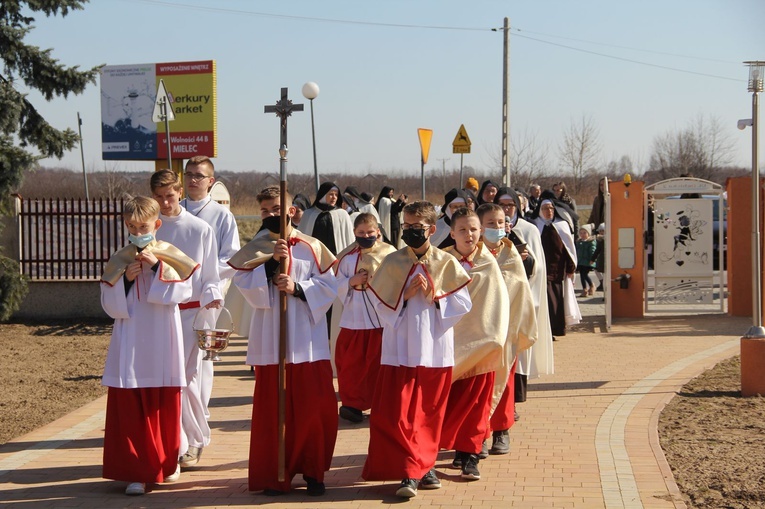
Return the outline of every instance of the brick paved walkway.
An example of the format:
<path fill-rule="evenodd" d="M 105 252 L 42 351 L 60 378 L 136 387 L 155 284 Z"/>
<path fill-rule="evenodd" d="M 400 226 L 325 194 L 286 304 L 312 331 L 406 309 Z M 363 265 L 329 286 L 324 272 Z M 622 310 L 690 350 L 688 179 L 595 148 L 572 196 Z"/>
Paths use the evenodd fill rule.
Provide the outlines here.
<path fill-rule="evenodd" d="M 602 333 L 600 321 L 592 318 L 555 344 L 556 374 L 531 381 L 528 401 L 518 406 L 522 419 L 511 429 L 512 449 L 510 455 L 490 457 L 480 463 L 481 481 L 464 483 L 450 466 L 452 455 L 443 451 L 436 465 L 444 487 L 433 491 L 422 491 L 407 503 L 394 495 L 396 483 L 364 483 L 360 478 L 368 437 L 367 423 L 355 426 L 341 422 L 333 464 L 326 480 L 328 491 L 323 498 L 306 497 L 303 483 L 295 480 L 293 494 L 275 499 L 248 492 L 246 483 L 248 439 L 253 381 L 249 369 L 243 363 L 245 340 L 237 337 L 216 367 L 216 384 L 211 404 L 213 439 L 198 466 L 183 473 L 178 483 L 158 486 L 144 497 L 125 497 L 124 484 L 100 478 L 105 397 L 97 400 L 34 432 L 0 446 L 0 505 L 6 507 L 33 508 L 89 508 L 142 507 L 157 508 L 254 506 L 267 504 L 287 508 L 383 508 L 404 505 L 434 509 L 547 508 L 668 508 L 684 507 L 658 443 L 656 428 L 660 410 L 682 384 L 714 364 L 739 352 L 738 338 L 749 326 L 748 320 L 718 316 L 668 317 L 616 322 L 610 333 Z"/>

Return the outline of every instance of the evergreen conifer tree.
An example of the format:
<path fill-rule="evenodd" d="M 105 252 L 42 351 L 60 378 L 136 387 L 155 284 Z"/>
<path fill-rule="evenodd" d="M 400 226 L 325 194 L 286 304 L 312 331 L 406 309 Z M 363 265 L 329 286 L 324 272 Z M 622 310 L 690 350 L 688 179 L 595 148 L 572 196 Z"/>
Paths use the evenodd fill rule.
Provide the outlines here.
<path fill-rule="evenodd" d="M 23 83 L 26 87 L 38 90 L 46 100 L 82 93 L 87 85 L 95 82 L 99 67 L 84 71 L 79 70 L 78 66 L 68 67 L 61 64 L 51 54 L 51 50 L 24 43 L 24 37 L 33 29 L 34 13 L 64 17 L 74 10 L 82 9 L 87 0 L 0 0 L 0 57 L 2 64 L 0 71 L 0 201 L 5 201 L 10 191 L 20 185 L 25 172 L 31 168 L 39 158 L 62 157 L 64 153 L 76 147 L 80 137 L 71 129 L 59 130 L 50 125 L 23 93 L 17 90 L 16 83 Z M 20 277 L 17 263 L 6 258 L 0 262 L 0 320 L 7 320 L 19 306 L 26 292 L 26 282 Z"/>

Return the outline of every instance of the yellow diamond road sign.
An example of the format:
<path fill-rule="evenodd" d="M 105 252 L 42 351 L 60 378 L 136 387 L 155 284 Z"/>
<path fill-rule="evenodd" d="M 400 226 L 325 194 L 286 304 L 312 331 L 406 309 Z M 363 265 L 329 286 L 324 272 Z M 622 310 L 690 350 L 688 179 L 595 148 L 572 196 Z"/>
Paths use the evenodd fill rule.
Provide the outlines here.
<path fill-rule="evenodd" d="M 453 144 L 453 154 L 459 154 L 470 153 L 471 146 L 471 142 L 469 138 L 466 129 L 463 123 L 460 127 L 458 132 L 454 139 Z"/>

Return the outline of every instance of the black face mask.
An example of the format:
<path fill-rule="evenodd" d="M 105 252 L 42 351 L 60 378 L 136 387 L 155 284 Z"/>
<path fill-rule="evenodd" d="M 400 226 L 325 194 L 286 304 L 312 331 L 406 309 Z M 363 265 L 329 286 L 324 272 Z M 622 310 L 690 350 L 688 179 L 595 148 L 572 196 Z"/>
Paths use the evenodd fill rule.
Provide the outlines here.
<path fill-rule="evenodd" d="M 271 232 L 275 234 L 280 234 L 280 216 L 270 216 L 262 220 L 262 227 L 267 229 Z"/>
<path fill-rule="evenodd" d="M 406 245 L 413 249 L 418 249 L 426 242 L 428 238 L 426 235 L 426 229 L 419 230 L 407 229 L 402 232 L 402 239 Z"/>
<path fill-rule="evenodd" d="M 366 249 L 370 248 L 374 246 L 377 239 L 377 236 L 365 237 L 360 237 L 356 236 L 355 238 L 357 243 L 361 248 Z"/>

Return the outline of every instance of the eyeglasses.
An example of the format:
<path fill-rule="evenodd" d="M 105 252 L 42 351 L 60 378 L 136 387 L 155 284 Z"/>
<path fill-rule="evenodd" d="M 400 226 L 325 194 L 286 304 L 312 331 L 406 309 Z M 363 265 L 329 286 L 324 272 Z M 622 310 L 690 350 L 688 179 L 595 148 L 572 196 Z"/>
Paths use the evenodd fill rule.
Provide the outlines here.
<path fill-rule="evenodd" d="M 401 227 L 402 229 L 403 230 L 422 231 L 426 230 L 430 228 L 430 225 L 424 225 L 419 223 L 415 224 L 402 223 Z"/>
<path fill-rule="evenodd" d="M 206 178 L 210 178 L 212 177 L 203 174 L 186 172 L 184 175 L 187 178 L 194 181 L 198 181 L 202 180 Z"/>

